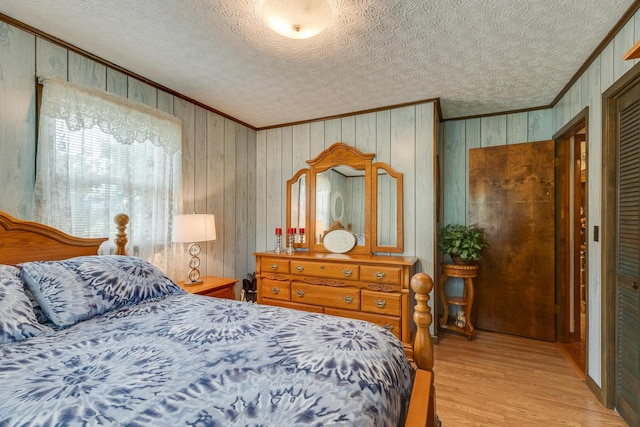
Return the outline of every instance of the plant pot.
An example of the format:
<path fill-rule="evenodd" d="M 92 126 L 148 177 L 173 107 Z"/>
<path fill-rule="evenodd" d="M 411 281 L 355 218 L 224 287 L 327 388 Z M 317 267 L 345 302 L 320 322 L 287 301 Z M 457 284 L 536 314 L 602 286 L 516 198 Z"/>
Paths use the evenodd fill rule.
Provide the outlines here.
<path fill-rule="evenodd" d="M 451 257 L 454 264 L 461 265 L 468 265 L 473 263 L 473 261 L 469 260 L 464 260 L 457 254 L 451 254 Z"/>

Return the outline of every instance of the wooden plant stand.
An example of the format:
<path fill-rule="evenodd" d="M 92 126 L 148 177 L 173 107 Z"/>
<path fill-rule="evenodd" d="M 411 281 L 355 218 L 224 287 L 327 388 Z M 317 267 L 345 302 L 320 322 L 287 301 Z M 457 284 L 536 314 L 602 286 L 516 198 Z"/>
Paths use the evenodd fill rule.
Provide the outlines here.
<path fill-rule="evenodd" d="M 474 297 L 474 285 L 473 280 L 478 274 L 479 266 L 474 264 L 468 265 L 443 263 L 439 283 L 439 292 L 443 307 L 443 316 L 439 319 L 440 330 L 451 330 L 459 332 L 467 336 L 470 341 L 474 334 L 474 328 L 472 324 L 471 319 Z M 463 297 L 447 297 L 444 291 L 444 284 L 448 278 L 462 278 L 464 283 Z M 449 321 L 449 304 L 460 306 L 465 311 L 466 323 L 463 328 L 458 327 L 454 322 Z"/>

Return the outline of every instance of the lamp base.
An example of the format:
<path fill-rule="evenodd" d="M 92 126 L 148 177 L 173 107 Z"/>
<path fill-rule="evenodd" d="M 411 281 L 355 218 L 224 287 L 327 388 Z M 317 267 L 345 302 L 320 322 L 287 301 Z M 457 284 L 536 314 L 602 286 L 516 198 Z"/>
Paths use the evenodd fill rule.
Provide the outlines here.
<path fill-rule="evenodd" d="M 202 278 L 194 281 L 183 281 L 184 285 L 189 286 L 193 285 L 202 284 L 203 282 Z"/>
<path fill-rule="evenodd" d="M 198 243 L 195 242 L 189 245 L 188 251 L 191 256 L 189 260 L 189 266 L 191 270 L 188 275 L 188 281 L 185 281 L 185 284 L 190 285 L 202 283 L 202 280 L 200 280 L 200 272 L 198 268 L 200 264 L 200 260 L 198 256 L 200 253 L 201 249 Z"/>

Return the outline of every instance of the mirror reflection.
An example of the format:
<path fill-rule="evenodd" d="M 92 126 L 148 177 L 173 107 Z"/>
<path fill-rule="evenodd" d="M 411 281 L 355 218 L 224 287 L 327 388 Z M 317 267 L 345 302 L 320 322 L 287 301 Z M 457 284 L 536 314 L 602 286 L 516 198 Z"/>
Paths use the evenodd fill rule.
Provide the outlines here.
<path fill-rule="evenodd" d="M 329 169 L 316 175 L 316 240 L 320 242 L 323 232 L 336 222 L 340 222 L 344 228 L 350 229 L 356 235 L 357 241 L 356 245 L 364 246 L 365 226 L 365 180 L 364 171 L 356 169 L 346 165 L 341 165 Z"/>
<path fill-rule="evenodd" d="M 372 220 L 373 226 L 373 250 L 387 252 L 402 252 L 403 248 L 403 211 L 402 207 L 403 193 L 403 174 L 398 172 L 393 169 L 386 163 L 376 163 L 373 167 L 372 193 L 373 199 L 373 216 Z"/>
<path fill-rule="evenodd" d="M 291 213 L 290 211 L 291 218 L 290 227 L 295 228 L 305 228 L 306 224 L 305 222 L 306 214 L 306 175 L 301 175 L 291 186 Z"/>
<path fill-rule="evenodd" d="M 377 198 L 378 202 L 377 211 L 377 246 L 397 246 L 397 235 L 396 231 L 397 225 L 397 186 L 396 179 L 392 177 L 384 170 L 379 170 L 377 177 Z"/>
<path fill-rule="evenodd" d="M 298 229 L 294 246 L 298 248 L 308 248 L 310 240 L 307 236 L 309 232 L 308 214 L 309 192 L 309 169 L 301 169 L 296 175 L 287 181 L 287 209 L 286 213 L 287 217 L 286 227 Z"/>

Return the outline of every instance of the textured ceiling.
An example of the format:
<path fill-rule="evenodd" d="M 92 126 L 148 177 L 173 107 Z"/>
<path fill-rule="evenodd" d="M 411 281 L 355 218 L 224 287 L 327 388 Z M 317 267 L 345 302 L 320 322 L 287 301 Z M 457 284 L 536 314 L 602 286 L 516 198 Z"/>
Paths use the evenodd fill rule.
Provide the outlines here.
<path fill-rule="evenodd" d="M 632 4 L 634 0 L 329 0 L 337 13 L 331 26 L 316 37 L 304 40 L 287 40 L 266 28 L 259 16 L 261 0 L 2 0 L 0 12 L 258 128 L 325 117 L 439 97 L 444 119 L 549 105 Z"/>

